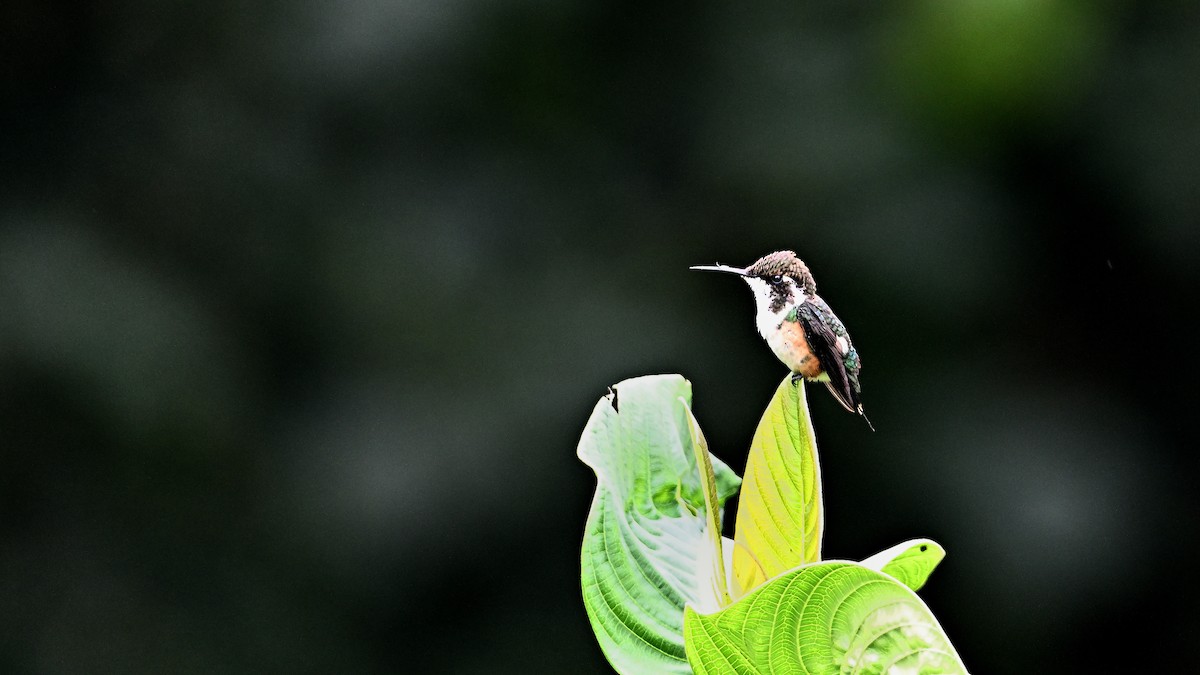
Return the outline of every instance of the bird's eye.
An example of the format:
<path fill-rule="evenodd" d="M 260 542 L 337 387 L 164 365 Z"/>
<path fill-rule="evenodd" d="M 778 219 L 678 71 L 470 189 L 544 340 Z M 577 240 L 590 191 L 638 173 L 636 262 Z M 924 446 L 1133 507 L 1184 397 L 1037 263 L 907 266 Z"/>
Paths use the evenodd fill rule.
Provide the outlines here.
<path fill-rule="evenodd" d="M 777 284 L 782 282 L 782 276 L 780 275 L 772 275 L 770 278 L 771 283 L 773 283 Z"/>

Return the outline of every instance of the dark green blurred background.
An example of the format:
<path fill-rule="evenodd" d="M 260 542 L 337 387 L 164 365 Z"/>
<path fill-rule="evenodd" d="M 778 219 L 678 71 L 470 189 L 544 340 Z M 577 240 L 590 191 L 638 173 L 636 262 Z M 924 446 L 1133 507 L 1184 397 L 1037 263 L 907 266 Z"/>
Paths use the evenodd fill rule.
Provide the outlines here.
<path fill-rule="evenodd" d="M 585 418 L 608 384 L 639 374 L 679 371 L 694 382 L 696 411 L 716 452 L 740 471 L 756 419 L 784 371 L 753 331 L 751 294 L 737 281 L 688 272 L 691 263 L 745 263 L 777 247 L 798 250 L 854 336 L 864 360 L 864 400 L 878 433 L 813 389 L 826 489 L 826 556 L 859 559 L 910 537 L 933 536 L 950 553 L 922 594 L 976 673 L 1078 672 L 1188 671 L 1198 632 L 1195 389 L 1200 246 L 1200 6 L 1190 1 L 938 0 L 729 4 L 442 0 L 259 3 L 126 0 L 93 5 L 17 0 L 0 6 L 0 668 L 12 673 L 606 673 L 579 597 L 578 549 L 594 479 L 573 454 Z"/>

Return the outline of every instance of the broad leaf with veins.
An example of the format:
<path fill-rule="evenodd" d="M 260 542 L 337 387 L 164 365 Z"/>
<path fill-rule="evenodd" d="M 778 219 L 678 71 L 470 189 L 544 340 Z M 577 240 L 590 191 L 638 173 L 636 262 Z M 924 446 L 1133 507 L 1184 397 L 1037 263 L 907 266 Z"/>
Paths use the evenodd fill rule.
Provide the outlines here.
<path fill-rule="evenodd" d="M 714 547 L 708 527 L 705 494 L 687 407 L 691 399 L 691 385 L 679 375 L 641 377 L 623 381 L 597 403 L 582 435 L 577 455 L 597 473 L 597 488 L 586 525 L 581 559 L 584 603 L 600 645 L 613 668 L 624 674 L 689 673 L 682 631 L 684 606 L 690 604 L 704 611 L 717 611 L 726 580 L 717 578 Z M 721 504 L 738 489 L 739 479 L 724 463 L 711 458 L 715 489 L 709 498 Z"/>
<path fill-rule="evenodd" d="M 850 561 L 809 564 L 775 578 L 720 612 L 705 615 L 686 609 L 685 630 L 689 659 L 697 675 L 748 675 L 785 673 L 797 675 L 840 673 L 882 675 L 886 673 L 965 674 L 966 669 L 935 618 L 912 590 L 889 576 Z"/>

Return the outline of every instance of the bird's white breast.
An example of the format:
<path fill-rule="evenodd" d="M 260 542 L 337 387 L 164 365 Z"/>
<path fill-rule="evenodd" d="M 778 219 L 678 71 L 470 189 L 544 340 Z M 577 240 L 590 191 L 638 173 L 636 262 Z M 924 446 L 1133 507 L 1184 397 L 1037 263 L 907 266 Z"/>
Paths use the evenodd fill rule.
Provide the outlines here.
<path fill-rule="evenodd" d="M 773 298 L 771 288 L 765 281 L 755 278 L 746 278 L 747 282 L 750 286 L 756 298 L 756 328 L 778 359 L 794 370 L 799 369 L 801 361 L 810 354 L 807 349 L 801 349 L 802 353 L 797 353 L 797 343 L 790 331 L 781 330 L 782 323 L 795 306 L 807 301 L 807 297 L 802 290 L 793 285 L 790 290 L 792 294 L 791 302 L 785 303 L 778 309 L 772 311 Z"/>
<path fill-rule="evenodd" d="M 756 327 L 761 336 L 769 342 L 772 340 L 771 336 L 778 333 L 778 328 L 791 309 L 807 300 L 807 296 L 799 288 L 793 288 L 793 303 L 785 303 L 778 310 L 772 311 L 772 292 L 767 282 L 757 278 L 750 277 L 745 279 L 755 296 L 756 302 Z"/>
<path fill-rule="evenodd" d="M 795 370 L 798 359 L 795 353 L 794 345 L 786 337 L 784 331 L 777 327 L 763 334 L 763 336 L 769 346 L 778 359 L 790 368 Z"/>

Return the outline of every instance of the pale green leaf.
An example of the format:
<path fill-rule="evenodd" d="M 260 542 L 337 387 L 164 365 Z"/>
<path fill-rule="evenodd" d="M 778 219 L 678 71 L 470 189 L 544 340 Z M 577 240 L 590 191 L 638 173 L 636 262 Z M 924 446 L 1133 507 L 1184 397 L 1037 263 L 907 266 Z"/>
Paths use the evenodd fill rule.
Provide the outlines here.
<path fill-rule="evenodd" d="M 932 572 L 945 556 L 945 550 L 937 543 L 928 539 L 917 539 L 901 543 L 862 561 L 863 566 L 880 571 L 891 576 L 915 591 L 923 586 Z"/>
<path fill-rule="evenodd" d="M 725 580 L 714 578 L 713 545 L 708 537 L 704 490 L 689 427 L 687 406 L 691 399 L 691 385 L 679 375 L 639 377 L 622 382 L 598 402 L 584 430 L 577 455 L 596 472 L 598 484 L 586 525 L 581 557 L 583 597 L 590 621 L 607 659 L 622 674 L 689 673 L 682 632 L 683 608 L 688 604 L 714 611 L 721 605 L 717 593 Z M 724 463 L 712 458 L 718 504 L 736 492 L 740 480 Z"/>
<path fill-rule="evenodd" d="M 889 576 L 856 563 L 830 562 L 805 565 L 771 580 L 732 605 L 716 613 L 701 614 L 689 607 L 684 617 L 689 661 L 698 675 L 740 675 L 853 673 L 857 675 L 882 675 L 886 673 L 959 674 L 967 671 L 933 615 L 912 590 Z"/>
<path fill-rule="evenodd" d="M 750 448 L 737 514 L 733 558 L 734 597 L 739 597 L 771 578 L 800 565 L 820 560 L 823 514 L 819 466 L 814 432 L 809 415 L 804 384 L 792 384 L 790 376 L 781 382 L 760 421 Z"/>

